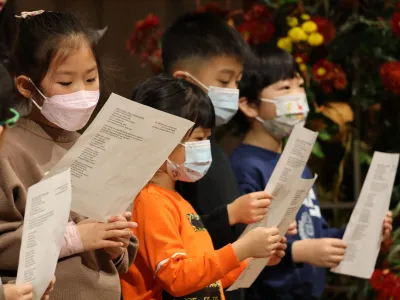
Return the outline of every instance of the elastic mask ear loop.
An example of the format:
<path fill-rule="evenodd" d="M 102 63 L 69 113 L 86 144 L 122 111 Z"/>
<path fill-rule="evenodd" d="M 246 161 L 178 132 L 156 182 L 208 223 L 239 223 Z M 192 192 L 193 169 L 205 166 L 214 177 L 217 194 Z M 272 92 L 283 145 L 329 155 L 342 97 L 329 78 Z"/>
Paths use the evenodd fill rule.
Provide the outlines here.
<path fill-rule="evenodd" d="M 262 98 L 258 99 L 263 102 L 271 103 L 275 104 L 276 102 L 273 100 Z"/>
<path fill-rule="evenodd" d="M 197 79 L 189 73 L 188 72 L 184 72 L 186 75 L 192 79 L 201 86 L 208 91 L 209 91 L 209 88 L 207 87 Z"/>
<path fill-rule="evenodd" d="M 47 98 L 37 87 L 33 81 L 29 78 L 28 79 L 30 82 L 41 96 L 45 99 L 47 99 Z M 41 111 L 42 109 L 33 98 L 30 98 L 30 99 L 39 110 Z"/>

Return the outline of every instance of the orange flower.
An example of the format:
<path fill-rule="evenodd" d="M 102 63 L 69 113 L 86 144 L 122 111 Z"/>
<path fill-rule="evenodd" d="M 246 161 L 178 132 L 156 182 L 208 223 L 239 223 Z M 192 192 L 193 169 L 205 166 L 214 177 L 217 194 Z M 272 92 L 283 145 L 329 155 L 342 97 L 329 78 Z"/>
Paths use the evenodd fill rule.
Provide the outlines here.
<path fill-rule="evenodd" d="M 312 21 L 316 24 L 318 28 L 318 32 L 322 35 L 324 39 L 324 43 L 327 44 L 331 42 L 335 37 L 336 33 L 336 30 L 332 23 L 326 18 L 316 16 L 318 17 L 312 17 L 311 20 Z"/>
<path fill-rule="evenodd" d="M 383 64 L 380 69 L 380 73 L 383 85 L 385 89 L 389 90 L 395 94 L 400 94 L 400 62 L 396 61 L 397 62 L 388 62 Z"/>

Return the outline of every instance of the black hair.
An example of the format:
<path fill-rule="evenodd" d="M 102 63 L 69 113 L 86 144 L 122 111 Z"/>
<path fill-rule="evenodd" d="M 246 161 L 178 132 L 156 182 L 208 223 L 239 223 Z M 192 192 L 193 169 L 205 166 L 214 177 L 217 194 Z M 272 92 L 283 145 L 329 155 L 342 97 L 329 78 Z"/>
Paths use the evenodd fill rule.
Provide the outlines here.
<path fill-rule="evenodd" d="M 135 88 L 131 99 L 142 104 L 156 109 L 194 122 L 195 123 L 189 134 L 197 127 L 201 127 L 207 129 L 213 128 L 215 124 L 215 114 L 213 105 L 209 97 L 202 89 L 186 80 L 175 78 L 165 74 L 161 74 L 147 80 Z"/>
<path fill-rule="evenodd" d="M 14 39 L 16 35 L 17 28 L 15 14 L 16 14 L 15 9 L 16 4 L 14 0 L 7 0 L 4 5 L 1 9 L 0 14 L 0 62 L 6 65 L 9 61 L 9 57 Z"/>
<path fill-rule="evenodd" d="M 72 51 L 77 49 L 86 42 L 91 48 L 95 57 L 99 73 L 100 87 L 102 87 L 103 73 L 96 49 L 96 41 L 95 37 L 89 29 L 85 28 L 82 24 L 73 14 L 66 12 L 54 12 L 46 11 L 40 14 L 19 19 L 18 33 L 13 47 L 10 62 L 11 71 L 14 76 L 24 75 L 29 77 L 38 87 L 45 76 L 53 59 L 56 57 L 62 60 Z"/>
<path fill-rule="evenodd" d="M 240 93 L 240 97 L 246 97 L 249 104 L 260 105 L 260 94 L 263 89 L 279 81 L 294 78 L 300 74 L 297 63 L 296 62 L 291 54 L 271 44 L 259 44 L 251 47 L 251 52 L 247 53 L 244 64 L 244 68 L 242 78 L 239 85 Z M 229 129 L 233 129 L 236 134 L 243 135 L 250 129 L 251 124 L 247 117 L 239 110 L 237 113 L 228 125 Z"/>
<path fill-rule="evenodd" d="M 12 106 L 10 101 L 12 96 L 13 90 L 13 82 L 11 77 L 9 73 L 3 64 L 0 63 L 0 118 L 0 122 L 5 121 L 10 115 L 10 109 Z"/>
<path fill-rule="evenodd" d="M 219 56 L 231 56 L 242 62 L 244 58 L 244 54 L 247 46 L 240 34 L 230 26 L 222 19 L 212 14 L 206 13 L 188 13 L 177 19 L 165 32 L 162 39 L 162 57 L 165 72 L 172 75 L 174 67 L 177 63 L 187 59 L 208 59 Z"/>

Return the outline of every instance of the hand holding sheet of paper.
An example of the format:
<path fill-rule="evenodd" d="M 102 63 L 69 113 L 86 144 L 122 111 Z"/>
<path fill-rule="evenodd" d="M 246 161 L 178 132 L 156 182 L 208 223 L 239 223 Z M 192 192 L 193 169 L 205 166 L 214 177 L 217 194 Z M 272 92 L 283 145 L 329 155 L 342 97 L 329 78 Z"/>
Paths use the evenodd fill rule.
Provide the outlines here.
<path fill-rule="evenodd" d="M 316 181 L 317 175 L 312 179 L 302 179 L 301 177 L 312 150 L 314 144 L 318 134 L 300 126 L 296 126 L 293 131 L 277 164 L 265 189 L 266 192 L 272 194 L 273 198 L 271 202 L 267 216 L 259 222 L 248 226 L 242 236 L 246 235 L 253 229 L 257 227 L 278 227 L 281 236 L 285 235 L 291 224 L 295 219 L 297 213 L 308 193 Z M 251 261 L 236 281 L 227 291 L 235 290 L 239 288 L 249 288 L 261 272 L 268 262 L 270 258 L 259 258 Z"/>
<path fill-rule="evenodd" d="M 346 243 L 348 247 L 343 261 L 335 268 L 330 271 L 334 272 L 367 279 L 371 278 L 380 248 L 382 237 L 382 226 L 384 218 L 389 208 L 390 200 L 399 160 L 399 154 L 392 154 L 375 152 L 358 200 L 346 229 L 343 239 Z"/>
<path fill-rule="evenodd" d="M 107 217 L 119 215 L 126 210 L 136 196 L 163 163 L 193 124 L 193 122 L 162 112 L 117 95 L 113 93 L 90 126 L 71 149 L 50 172 L 49 176 L 61 168 L 71 166 L 73 197 L 71 210 L 97 221 L 105 221 Z"/>
<path fill-rule="evenodd" d="M 17 284 L 31 283 L 33 287 L 34 295 L 33 299 L 39 300 L 48 288 L 53 279 L 60 251 L 60 244 L 66 228 L 70 211 L 71 199 L 71 179 L 70 168 L 32 186 L 28 190 L 23 232 L 17 278 Z"/>

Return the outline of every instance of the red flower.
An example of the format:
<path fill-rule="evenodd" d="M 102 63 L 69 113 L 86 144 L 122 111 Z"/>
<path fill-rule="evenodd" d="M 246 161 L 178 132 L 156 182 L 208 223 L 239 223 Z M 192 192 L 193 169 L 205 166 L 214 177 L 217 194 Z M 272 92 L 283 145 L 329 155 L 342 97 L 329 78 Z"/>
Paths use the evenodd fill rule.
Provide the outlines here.
<path fill-rule="evenodd" d="M 400 299 L 400 278 L 395 275 L 396 274 L 391 273 L 389 269 L 382 270 L 376 269 L 373 274 L 370 280 L 371 285 L 374 290 L 378 293 L 378 299 L 391 299 L 396 300 Z"/>
<path fill-rule="evenodd" d="M 334 74 L 333 85 L 337 90 L 342 90 L 346 88 L 347 84 L 347 78 L 341 66 L 339 65 L 334 65 L 334 71 L 333 69 Z"/>
<path fill-rule="evenodd" d="M 380 69 L 380 73 L 383 85 L 385 89 L 389 90 L 395 94 L 400 94 L 400 62 L 396 61 L 397 62 L 388 62 L 383 64 Z"/>
<path fill-rule="evenodd" d="M 251 20 L 245 21 L 237 28 L 238 31 L 249 44 L 257 44 L 264 43 L 271 39 L 275 31 L 274 25 L 270 22 L 266 22 L 262 23 L 256 20 Z"/>
<path fill-rule="evenodd" d="M 293 54 L 293 56 L 295 60 L 298 64 L 307 63 L 309 60 L 309 56 L 307 54 L 303 53 L 297 53 Z"/>
<path fill-rule="evenodd" d="M 317 62 L 312 68 L 312 72 L 314 80 L 319 83 L 321 87 L 325 93 L 331 93 L 334 88 L 338 90 L 345 89 L 347 85 L 347 79 L 346 75 L 340 65 L 334 64 L 328 60 L 324 59 Z"/>
<path fill-rule="evenodd" d="M 312 17 L 311 20 L 316 23 L 318 27 L 318 31 L 324 38 L 324 43 L 327 44 L 329 43 L 335 38 L 336 34 L 336 30 L 332 23 L 326 18 L 322 17 Z"/>
<path fill-rule="evenodd" d="M 400 38 L 400 11 L 398 11 L 394 13 L 392 18 L 390 22 L 391 24 L 392 33 L 397 37 Z"/>
<path fill-rule="evenodd" d="M 314 64 L 312 68 L 312 72 L 314 76 L 315 81 L 319 82 L 319 83 L 323 81 L 329 81 L 333 79 L 334 64 L 331 62 L 325 59 L 323 59 Z"/>
<path fill-rule="evenodd" d="M 226 18 L 230 12 L 229 10 L 219 3 L 212 2 L 212 3 L 207 4 L 198 8 L 196 11 L 199 12 L 205 12 L 209 13 L 214 14 L 222 18 Z"/>
<path fill-rule="evenodd" d="M 149 14 L 145 19 L 137 21 L 135 29 L 138 31 L 140 31 L 155 28 L 159 26 L 160 24 L 160 18 L 152 14 Z"/>
<path fill-rule="evenodd" d="M 270 21 L 272 17 L 272 12 L 264 5 L 259 4 L 255 4 L 247 11 L 246 12 L 244 16 L 244 19 L 248 21 L 251 20 L 259 20 L 261 19 L 268 20 Z"/>
<path fill-rule="evenodd" d="M 244 21 L 238 26 L 237 30 L 249 44 L 255 44 L 264 43 L 271 39 L 271 38 L 275 32 L 275 29 L 271 21 L 271 13 L 266 6 L 257 4 L 252 6 L 244 15 Z"/>

